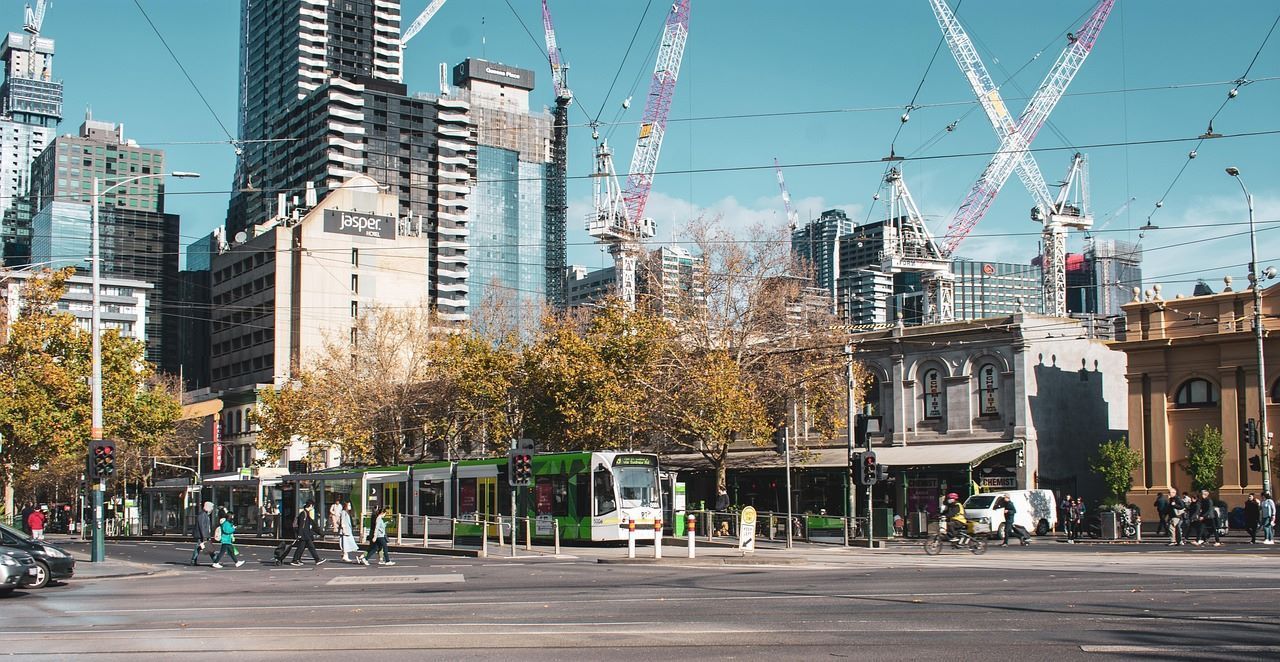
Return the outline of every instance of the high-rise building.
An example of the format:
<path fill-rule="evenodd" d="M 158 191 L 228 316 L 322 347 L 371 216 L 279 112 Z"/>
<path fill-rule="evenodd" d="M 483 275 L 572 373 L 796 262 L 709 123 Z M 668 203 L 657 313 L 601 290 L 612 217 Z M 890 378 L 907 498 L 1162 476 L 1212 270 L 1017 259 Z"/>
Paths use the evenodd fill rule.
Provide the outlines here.
<path fill-rule="evenodd" d="M 595 270 L 591 270 L 582 265 L 570 265 L 566 268 L 565 285 L 565 298 L 566 306 L 570 308 L 593 304 L 604 299 L 616 287 L 616 274 L 615 267 L 610 266 Z"/>
<path fill-rule="evenodd" d="M 77 135 L 61 135 L 32 163 L 32 181 L 28 195 L 33 209 L 31 253 L 32 263 L 47 263 L 52 267 L 71 266 L 88 273 L 89 267 L 93 180 L 100 180 L 100 245 L 102 275 L 143 281 L 154 285 L 147 321 L 147 358 L 165 371 L 177 372 L 176 320 L 169 315 L 168 305 L 177 300 L 180 223 L 178 215 L 164 213 L 164 178 L 156 176 L 120 184 L 129 177 L 164 173 L 164 152 L 124 139 L 123 126 L 86 118 Z"/>
<path fill-rule="evenodd" d="M 514 304 L 521 327 L 537 323 L 539 310 L 547 303 L 547 264 L 548 244 L 545 195 L 545 181 L 550 167 L 552 118 L 547 112 L 530 112 L 529 94 L 534 88 L 534 72 L 470 57 L 453 68 L 453 82 L 461 99 L 469 101 L 476 134 L 476 184 L 471 196 L 468 291 L 471 309 L 478 309 L 489 298 L 494 297 Z"/>
<path fill-rule="evenodd" d="M 220 250 L 224 243 L 221 228 L 189 244 L 186 250 L 186 267 L 178 273 L 179 298 L 170 309 L 176 319 L 179 374 L 183 379 L 187 391 L 210 387 L 211 375 L 210 369 L 212 302 L 212 288 L 211 267 L 213 258 Z"/>
<path fill-rule="evenodd" d="M 806 267 L 812 269 L 815 286 L 823 289 L 832 295 L 836 293 L 836 285 L 844 265 L 841 238 L 851 236 L 854 232 L 855 224 L 842 209 L 832 209 L 822 212 L 818 218 L 801 227 L 792 230 L 791 240 L 792 252 L 798 258 L 804 261 Z"/>
<path fill-rule="evenodd" d="M 1071 315 L 1088 315 L 1100 317 L 1120 317 L 1123 313 L 1121 306 L 1130 301 L 1133 287 L 1142 287 L 1142 248 L 1136 244 L 1126 241 L 1090 238 L 1082 254 L 1068 254 L 1067 259 L 1067 309 Z"/>
<path fill-rule="evenodd" d="M 147 343 L 148 322 L 151 316 L 149 308 L 150 292 L 153 286 L 149 283 L 123 278 L 101 278 L 99 288 L 100 323 L 103 329 L 116 331 L 123 337 Z M 86 332 L 90 331 L 93 307 L 92 280 L 89 276 L 73 275 L 67 279 L 63 295 L 54 306 L 59 312 L 70 314 L 77 325 Z M 23 287 L 36 274 L 31 270 L 7 270 L 0 267 L 0 320 L 0 333 L 4 333 L 4 323 L 19 316 L 23 303 Z"/>
<path fill-rule="evenodd" d="M 402 82 L 399 0 L 283 0 L 276 2 L 241 0 L 241 72 L 239 133 L 242 143 L 226 227 L 229 238 L 274 216 L 275 193 L 284 190 L 300 197 L 309 185 L 321 198 L 352 177 L 364 174 L 398 199 L 396 214 L 400 219 L 422 219 L 429 236 L 430 279 L 424 292 L 444 321 L 465 321 L 468 317 L 467 269 L 469 202 L 475 155 L 468 101 L 450 96 L 410 95 Z"/>
<path fill-rule="evenodd" d="M 650 302 L 655 312 L 668 319 L 679 319 L 706 307 L 706 263 L 704 259 L 679 246 L 662 246 L 648 254 L 639 266 L 637 277 L 637 297 Z"/>
<path fill-rule="evenodd" d="M 954 296 L 955 318 L 959 320 L 969 320 L 1020 313 L 1043 313 L 1042 273 L 1040 267 L 1034 265 L 962 259 L 952 261 L 952 272 L 955 276 L 954 283 Z"/>
<path fill-rule="evenodd" d="M 54 39 L 23 32 L 9 32 L 0 46 L 0 60 L 4 68 L 4 80 L 0 87 L 0 244 L 0 255 L 10 264 L 24 263 L 29 259 L 32 209 L 29 204 L 19 206 L 16 202 L 28 191 L 32 161 L 53 141 L 62 113 L 63 85 L 52 78 L 52 61 L 55 49 Z"/>

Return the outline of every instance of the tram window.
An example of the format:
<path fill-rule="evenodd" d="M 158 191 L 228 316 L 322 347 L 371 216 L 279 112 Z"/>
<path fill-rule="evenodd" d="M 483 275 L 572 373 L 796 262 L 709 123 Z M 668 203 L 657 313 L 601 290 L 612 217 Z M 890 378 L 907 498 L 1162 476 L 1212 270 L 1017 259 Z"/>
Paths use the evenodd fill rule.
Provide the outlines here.
<path fill-rule="evenodd" d="M 594 479 L 595 515 L 600 516 L 614 512 L 617 506 L 614 496 L 613 476 L 608 467 L 601 467 L 594 472 Z"/>
<path fill-rule="evenodd" d="M 566 516 L 569 514 L 568 501 L 568 476 L 556 476 L 552 478 L 553 516 Z"/>
<path fill-rule="evenodd" d="M 422 516 L 443 516 L 445 498 L 444 485 L 443 481 L 420 481 L 419 494 L 418 514 Z"/>
<path fill-rule="evenodd" d="M 623 466 L 615 468 L 620 496 L 624 507 L 658 507 L 659 501 L 657 497 L 656 474 L 652 467 L 635 467 Z"/>
<path fill-rule="evenodd" d="M 580 473 L 573 478 L 576 490 L 574 506 L 575 516 L 582 517 L 590 516 L 590 485 L 589 474 L 585 473 Z"/>

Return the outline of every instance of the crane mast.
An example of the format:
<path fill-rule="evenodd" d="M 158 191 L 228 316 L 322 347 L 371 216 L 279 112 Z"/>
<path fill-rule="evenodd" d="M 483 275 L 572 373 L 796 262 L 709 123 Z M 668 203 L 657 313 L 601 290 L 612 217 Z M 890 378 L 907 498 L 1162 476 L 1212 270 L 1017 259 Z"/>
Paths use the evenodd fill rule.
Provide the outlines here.
<path fill-rule="evenodd" d="M 399 41 L 400 63 L 400 81 L 403 82 L 404 70 L 404 50 L 407 45 L 428 23 L 446 2 L 446 0 L 432 0 L 407 28 L 402 31 Z"/>
<path fill-rule="evenodd" d="M 545 181 L 545 230 L 547 251 L 546 260 L 546 296 L 549 303 L 557 308 L 566 305 L 565 286 L 567 259 L 566 251 L 567 197 L 568 111 L 574 97 L 567 84 L 567 65 L 563 63 L 547 1 L 542 1 L 544 35 L 555 95 L 551 141 L 552 162 Z"/>
<path fill-rule="evenodd" d="M 776 175 L 785 211 L 789 229 L 793 231 L 798 227 L 798 212 L 793 209 L 789 192 L 787 188 L 781 167 L 777 158 L 775 157 L 774 162 Z"/>
<path fill-rule="evenodd" d="M 47 8 L 47 0 L 37 0 L 34 8 L 29 4 L 24 5 L 24 20 L 23 31 L 29 34 L 28 41 L 28 49 L 30 53 L 28 60 L 28 78 L 37 79 L 36 62 L 37 43 Z"/>
<path fill-rule="evenodd" d="M 628 306 L 634 307 L 636 302 L 636 267 L 642 248 L 642 241 L 657 234 L 654 220 L 643 216 L 655 172 L 664 132 L 688 34 L 690 0 L 676 0 L 667 16 L 644 114 L 625 187 L 619 185 L 607 141 L 599 144 L 596 150 L 593 177 L 593 210 L 588 218 L 587 232 L 599 241 L 607 244 L 614 259 L 618 294 Z"/>

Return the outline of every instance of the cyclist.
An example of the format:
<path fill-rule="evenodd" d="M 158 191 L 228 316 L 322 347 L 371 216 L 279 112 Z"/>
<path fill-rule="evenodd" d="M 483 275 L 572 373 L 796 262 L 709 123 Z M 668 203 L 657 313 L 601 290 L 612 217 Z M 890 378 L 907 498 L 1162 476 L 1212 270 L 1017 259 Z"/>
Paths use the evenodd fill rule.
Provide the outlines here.
<path fill-rule="evenodd" d="M 965 517 L 963 505 L 960 502 L 958 494 L 953 492 L 948 494 L 945 501 L 945 511 L 944 515 L 947 527 L 947 532 L 951 542 L 957 542 L 959 538 L 960 533 L 967 529 L 967 521 Z"/>

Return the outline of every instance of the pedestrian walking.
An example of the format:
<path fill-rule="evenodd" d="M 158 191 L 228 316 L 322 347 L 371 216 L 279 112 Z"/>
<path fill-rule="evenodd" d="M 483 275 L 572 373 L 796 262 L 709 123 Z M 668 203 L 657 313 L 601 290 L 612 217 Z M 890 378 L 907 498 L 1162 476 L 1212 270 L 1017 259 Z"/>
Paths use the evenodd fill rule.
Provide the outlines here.
<path fill-rule="evenodd" d="M 354 533 L 352 515 L 352 504 L 349 500 L 344 505 L 339 517 L 339 522 L 338 531 L 340 548 L 342 553 L 342 562 L 353 562 L 350 557 L 350 553 L 357 552 L 359 548 Z M 359 562 L 358 557 L 354 562 Z"/>
<path fill-rule="evenodd" d="M 1250 492 L 1243 507 L 1244 522 L 1245 527 L 1250 536 L 1250 544 L 1257 544 L 1257 535 L 1260 519 L 1260 503 L 1256 498 L 1254 494 Z"/>
<path fill-rule="evenodd" d="M 48 506 L 42 506 L 37 510 L 33 510 L 26 520 L 26 524 L 30 531 L 30 535 L 33 540 L 41 541 L 44 540 L 44 530 L 48 515 Z"/>
<path fill-rule="evenodd" d="M 379 507 L 373 518 L 369 539 L 369 547 L 367 552 L 361 556 L 360 561 L 364 566 L 369 564 L 368 559 L 376 555 L 380 550 L 382 557 L 378 564 L 392 566 L 396 563 L 390 559 L 387 540 L 387 507 Z"/>
<path fill-rule="evenodd" d="M 1019 538 L 1022 546 L 1030 545 L 1030 536 L 1024 527 L 1015 524 L 1016 507 L 1012 501 L 1005 496 L 1001 496 L 996 500 L 995 508 L 1003 508 L 1004 515 L 1003 541 L 1001 546 L 1007 546 L 1009 539 L 1011 533 Z"/>
<path fill-rule="evenodd" d="M 201 551 L 206 549 L 208 543 L 215 539 L 212 517 L 214 506 L 212 502 L 205 501 L 197 515 L 192 530 L 192 534 L 195 545 L 191 557 L 190 565 L 199 566 L 199 555 Z M 215 552 L 210 548 L 209 553 L 211 560 L 214 560 Z"/>
<path fill-rule="evenodd" d="M 1059 514 L 1058 523 L 1059 521 L 1060 532 L 1065 532 L 1069 540 L 1071 537 L 1071 532 L 1070 511 L 1073 501 L 1069 493 L 1058 503 Z"/>
<path fill-rule="evenodd" d="M 1074 544 L 1080 537 L 1083 531 L 1083 504 L 1081 499 L 1077 498 L 1069 506 L 1068 511 L 1068 515 L 1070 523 L 1068 531 L 1068 542 Z"/>
<path fill-rule="evenodd" d="M 20 513 L 17 525 L 21 527 L 24 532 L 29 535 L 31 534 L 31 530 L 28 524 L 28 520 L 31 514 L 35 511 L 35 506 L 30 502 L 26 502 Z"/>
<path fill-rule="evenodd" d="M 1168 534 L 1169 511 L 1169 498 L 1163 491 L 1156 499 L 1154 504 L 1159 520 L 1156 536 Z"/>
<path fill-rule="evenodd" d="M 340 517 L 343 510 L 341 500 L 337 500 L 328 508 L 328 516 L 329 530 L 335 533 L 339 533 L 340 523 Z"/>
<path fill-rule="evenodd" d="M 220 562 L 224 555 L 229 555 L 235 567 L 242 567 L 245 562 L 239 559 L 234 545 L 235 535 L 234 516 L 228 512 L 222 519 L 219 525 L 218 536 L 220 547 L 213 560 L 212 567 L 219 569 L 224 567 Z"/>
<path fill-rule="evenodd" d="M 1186 544 L 1184 523 L 1187 513 L 1187 504 L 1172 487 L 1168 492 L 1168 504 L 1169 518 L 1167 524 L 1169 539 L 1168 546 L 1178 546 Z"/>
<path fill-rule="evenodd" d="M 326 562 L 320 558 L 315 546 L 314 541 L 319 525 L 316 518 L 314 501 L 308 500 L 298 515 L 295 521 L 295 528 L 297 536 L 297 541 L 295 545 L 295 550 L 291 565 L 302 566 L 301 560 L 304 548 L 309 552 L 317 566 Z"/>
<path fill-rule="evenodd" d="M 1195 544 L 1199 546 L 1206 543 L 1211 534 L 1214 539 L 1213 546 L 1217 547 L 1222 545 L 1218 531 L 1218 514 L 1214 501 L 1209 495 L 1209 490 L 1202 490 L 1198 502 L 1198 518 L 1199 534 Z"/>
<path fill-rule="evenodd" d="M 1259 508 L 1260 512 L 1260 525 L 1262 529 L 1264 537 L 1263 544 L 1268 545 L 1274 545 L 1274 532 L 1276 524 L 1277 510 L 1276 504 L 1269 492 L 1262 493 L 1262 500 Z"/>

